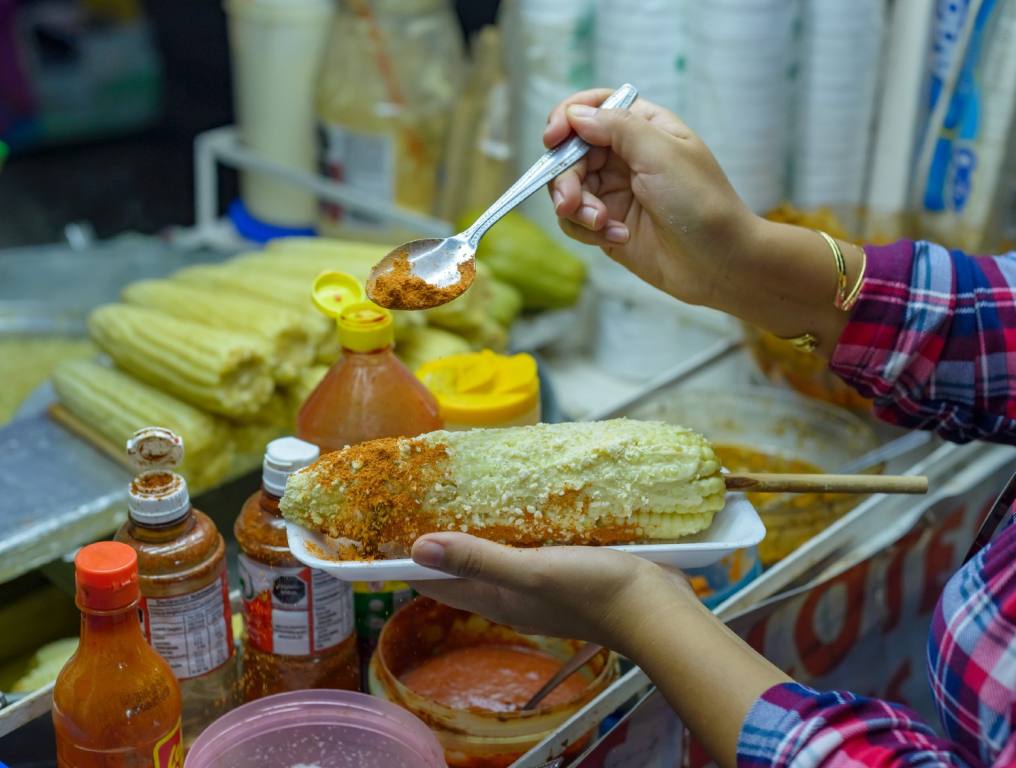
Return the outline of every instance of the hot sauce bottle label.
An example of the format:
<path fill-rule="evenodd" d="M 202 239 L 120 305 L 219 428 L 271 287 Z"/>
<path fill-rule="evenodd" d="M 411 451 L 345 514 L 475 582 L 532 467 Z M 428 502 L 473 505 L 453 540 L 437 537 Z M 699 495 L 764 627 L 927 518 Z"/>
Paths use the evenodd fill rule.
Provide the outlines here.
<path fill-rule="evenodd" d="M 220 578 L 200 590 L 184 595 L 162 598 L 142 598 L 140 608 L 142 629 L 149 643 L 167 662 L 178 679 L 182 680 L 203 675 L 219 667 L 230 659 L 233 652 L 231 613 L 226 572 Z"/>
<path fill-rule="evenodd" d="M 179 720 L 173 730 L 157 742 L 153 750 L 153 768 L 183 768 L 184 758 L 181 724 Z"/>
<path fill-rule="evenodd" d="M 353 599 L 351 586 L 320 571 L 304 567 L 275 567 L 262 564 L 240 554 L 239 567 L 245 624 L 248 641 L 256 648 L 264 652 L 296 656 L 310 655 L 337 646 L 352 634 L 354 627 Z"/>

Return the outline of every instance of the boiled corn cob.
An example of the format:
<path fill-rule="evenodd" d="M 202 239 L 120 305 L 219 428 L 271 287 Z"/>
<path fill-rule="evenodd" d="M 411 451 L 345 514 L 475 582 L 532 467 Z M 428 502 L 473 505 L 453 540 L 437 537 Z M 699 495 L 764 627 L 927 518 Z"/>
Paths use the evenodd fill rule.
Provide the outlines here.
<path fill-rule="evenodd" d="M 142 427 L 157 424 L 173 430 L 183 438 L 185 449 L 180 471 L 195 488 L 209 488 L 225 479 L 231 467 L 232 453 L 228 423 L 223 419 L 210 415 L 123 372 L 101 365 L 93 360 L 75 360 L 59 364 L 51 378 L 60 403 L 75 417 L 104 438 L 121 454 L 128 438 Z"/>
<path fill-rule="evenodd" d="M 288 280 L 294 279 L 303 280 L 304 299 L 309 303 L 311 287 L 315 278 L 323 271 L 343 271 L 363 283 L 377 259 L 373 256 L 353 262 L 349 258 L 335 259 L 324 258 L 317 254 L 311 253 L 279 251 L 268 251 L 241 255 L 226 264 L 229 269 L 241 269 L 266 281 L 281 276 Z M 427 325 L 423 314 L 418 312 L 392 311 L 396 341 L 400 341 L 407 332 Z M 318 362 L 331 363 L 338 359 L 340 351 L 334 331 L 334 327 L 330 325 L 332 332 L 328 337 L 329 345 L 323 345 L 318 357 Z"/>
<path fill-rule="evenodd" d="M 122 369 L 194 405 L 215 413 L 239 419 L 253 417 L 268 401 L 274 390 L 274 381 L 266 361 L 266 343 L 257 336 L 207 327 L 201 324 L 183 320 L 155 310 L 123 304 L 112 304 L 97 308 L 89 318 L 89 329 L 94 340 Z"/>
<path fill-rule="evenodd" d="M 467 340 L 451 332 L 438 328 L 422 327 L 408 330 L 396 345 L 396 353 L 399 358 L 410 370 L 414 371 L 427 362 L 443 357 L 472 352 L 472 347 Z"/>
<path fill-rule="evenodd" d="M 432 531 L 463 531 L 511 545 L 574 544 L 615 544 L 646 540 L 670 540 L 708 528 L 715 512 L 723 506 L 726 488 L 712 446 L 702 437 L 684 428 L 659 422 L 619 420 L 458 432 L 437 431 L 414 438 L 390 438 L 363 443 L 329 454 L 290 478 L 281 505 L 285 518 L 349 543 L 344 557 L 404 556 L 418 536 Z"/>
<path fill-rule="evenodd" d="M 238 291 L 274 305 L 281 305 L 300 311 L 308 327 L 314 327 L 315 361 L 332 362 L 338 358 L 341 352 L 333 322 L 313 308 L 310 297 L 310 281 L 269 269 L 256 270 L 228 263 L 221 266 L 210 267 L 204 266 L 186 268 L 175 273 L 172 278 L 186 283 L 212 285 L 221 290 Z"/>
<path fill-rule="evenodd" d="M 231 437 L 235 450 L 232 466 L 232 475 L 240 475 L 255 469 L 261 464 L 267 443 L 272 440 L 295 432 L 295 411 L 286 392 L 280 389 L 276 391 L 266 405 L 249 421 L 231 423 Z"/>
<path fill-rule="evenodd" d="M 301 371 L 313 361 L 315 352 L 310 333 L 300 313 L 292 309 L 278 308 L 266 312 L 263 303 L 255 299 L 218 291 L 213 288 L 187 285 L 167 280 L 147 280 L 130 284 L 122 294 L 127 303 L 155 309 L 185 320 L 206 323 L 210 326 L 255 334 L 267 340 L 273 374 L 277 382 L 290 383 L 297 379 Z"/>

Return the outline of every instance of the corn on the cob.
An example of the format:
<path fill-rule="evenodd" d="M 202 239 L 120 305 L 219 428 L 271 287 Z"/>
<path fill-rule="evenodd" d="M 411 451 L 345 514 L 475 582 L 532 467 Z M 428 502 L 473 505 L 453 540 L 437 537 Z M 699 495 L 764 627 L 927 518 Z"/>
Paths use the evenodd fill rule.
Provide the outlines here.
<path fill-rule="evenodd" d="M 280 276 L 288 280 L 303 280 L 304 298 L 309 304 L 310 288 L 315 278 L 323 271 L 335 270 L 344 272 L 364 283 L 374 263 L 385 254 L 383 248 L 378 257 L 370 256 L 365 259 L 347 257 L 339 259 L 323 257 L 315 253 L 279 251 L 256 252 L 239 256 L 225 264 L 228 269 L 242 269 L 251 275 L 257 275 L 261 280 L 269 281 Z M 400 341 L 410 330 L 427 325 L 423 314 L 418 312 L 393 311 L 393 317 L 396 341 Z M 329 364 L 337 360 L 341 351 L 332 325 L 326 344 L 320 345 L 317 362 Z"/>
<path fill-rule="evenodd" d="M 295 413 L 285 390 L 277 390 L 262 410 L 248 422 L 231 422 L 231 437 L 235 449 L 231 474 L 236 475 L 244 474 L 256 468 L 261 464 L 267 443 L 276 438 L 295 433 Z"/>
<path fill-rule="evenodd" d="M 185 320 L 206 323 L 210 326 L 255 334 L 268 341 L 269 359 L 276 381 L 286 384 L 295 381 L 302 370 L 313 361 L 316 350 L 300 312 L 285 308 L 276 308 L 266 311 L 263 302 L 234 294 L 224 293 L 208 287 L 184 284 L 166 280 L 147 280 L 130 284 L 123 292 L 124 299 L 129 303 L 158 310 Z"/>
<path fill-rule="evenodd" d="M 98 308 L 89 317 L 89 329 L 94 340 L 122 369 L 198 407 L 233 418 L 251 418 L 264 406 L 274 391 L 274 381 L 266 361 L 265 342 L 256 336 L 207 327 L 150 309 L 121 304 L 113 304 Z"/>
<path fill-rule="evenodd" d="M 302 278 L 278 274 L 265 270 L 252 270 L 235 268 L 228 262 L 223 265 L 199 265 L 179 270 L 170 276 L 172 280 L 186 284 L 213 288 L 217 292 L 237 294 L 263 302 L 265 311 L 271 311 L 280 306 L 300 312 L 302 318 L 316 345 L 335 338 L 336 334 L 333 322 L 319 313 L 313 306 L 310 297 L 311 284 Z"/>
<path fill-rule="evenodd" d="M 443 357 L 471 352 L 472 348 L 467 340 L 451 332 L 438 328 L 422 327 L 408 330 L 398 342 L 395 350 L 398 357 L 410 370 L 414 371 L 425 363 Z"/>
<path fill-rule="evenodd" d="M 368 442 L 331 453 L 290 478 L 280 507 L 287 519 L 349 542 L 359 556 L 403 556 L 420 534 L 444 530 L 463 531 L 508 544 L 528 546 L 550 543 L 612 544 L 646 540 L 671 540 L 706 528 L 724 502 L 725 488 L 718 461 L 706 439 L 684 428 L 659 422 L 619 420 L 458 432 L 434 432 L 413 438 L 390 438 Z"/>
<path fill-rule="evenodd" d="M 192 486 L 198 489 L 211 487 L 225 479 L 230 469 L 233 454 L 227 422 L 202 411 L 123 372 L 101 365 L 93 360 L 77 360 L 63 363 L 53 372 L 52 381 L 60 402 L 76 417 L 107 440 L 121 452 L 128 438 L 140 428 L 154 424 L 165 426 L 183 437 L 185 450 L 180 470 Z"/>

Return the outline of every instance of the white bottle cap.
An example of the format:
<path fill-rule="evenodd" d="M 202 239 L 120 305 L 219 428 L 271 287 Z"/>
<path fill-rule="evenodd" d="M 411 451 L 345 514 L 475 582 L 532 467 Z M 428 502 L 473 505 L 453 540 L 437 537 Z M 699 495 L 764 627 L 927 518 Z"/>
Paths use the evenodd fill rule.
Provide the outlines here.
<path fill-rule="evenodd" d="M 190 508 L 190 500 L 186 481 L 179 474 L 165 470 L 149 470 L 136 476 L 129 487 L 128 508 L 132 519 L 137 523 L 144 525 L 162 525 L 176 521 L 186 515 Z"/>
<path fill-rule="evenodd" d="M 263 489 L 274 496 L 281 497 L 284 493 L 288 477 L 298 470 L 311 464 L 319 458 L 321 452 L 317 446 L 294 437 L 285 437 L 271 441 L 267 446 L 263 464 Z"/>
<path fill-rule="evenodd" d="M 162 525 L 176 521 L 186 515 L 190 508 L 190 499 L 186 482 L 183 477 L 169 469 L 179 464 L 183 456 L 183 439 L 169 429 L 158 427 L 147 427 L 136 432 L 127 442 L 127 453 L 136 467 L 141 471 L 132 481 L 129 488 L 128 507 L 131 518 L 141 525 Z"/>

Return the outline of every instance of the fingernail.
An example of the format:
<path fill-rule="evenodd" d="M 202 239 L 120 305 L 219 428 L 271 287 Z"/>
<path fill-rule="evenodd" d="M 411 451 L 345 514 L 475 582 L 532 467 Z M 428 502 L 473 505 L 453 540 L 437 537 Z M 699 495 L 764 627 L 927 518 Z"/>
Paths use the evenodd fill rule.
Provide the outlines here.
<path fill-rule="evenodd" d="M 564 200 L 563 195 L 559 190 L 554 190 L 552 195 L 555 211 L 558 209 Z"/>
<path fill-rule="evenodd" d="M 413 560 L 418 564 L 427 567 L 437 568 L 440 567 L 444 558 L 444 548 L 441 544 L 431 541 L 420 541 L 413 547 L 412 554 Z"/>
<path fill-rule="evenodd" d="M 605 234 L 607 240 L 616 243 L 622 244 L 627 242 L 629 238 L 629 232 L 627 226 L 617 225 L 612 225 L 607 227 Z"/>
<path fill-rule="evenodd" d="M 599 211 L 591 206 L 583 206 L 578 212 L 577 217 L 582 224 L 590 228 L 595 227 Z"/>
<path fill-rule="evenodd" d="M 568 113 L 570 116 L 582 119 L 586 119 L 594 117 L 598 113 L 598 109 L 587 105 L 577 104 L 568 107 Z"/>

